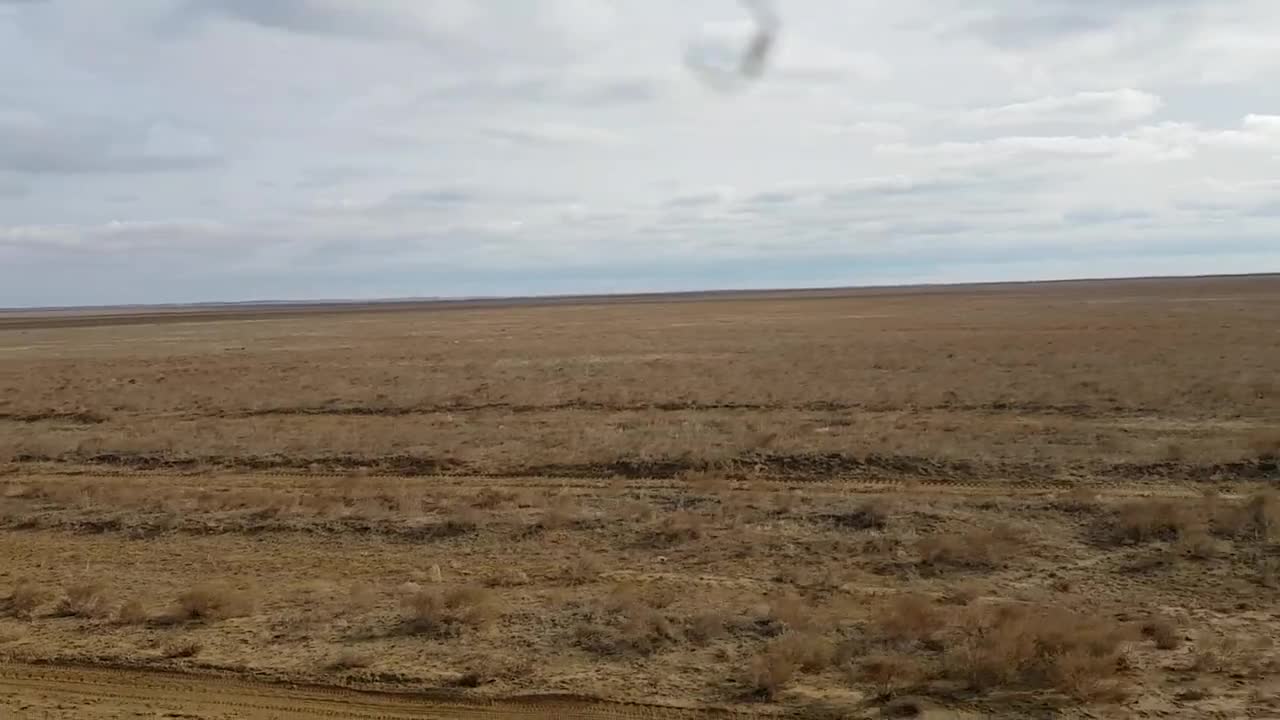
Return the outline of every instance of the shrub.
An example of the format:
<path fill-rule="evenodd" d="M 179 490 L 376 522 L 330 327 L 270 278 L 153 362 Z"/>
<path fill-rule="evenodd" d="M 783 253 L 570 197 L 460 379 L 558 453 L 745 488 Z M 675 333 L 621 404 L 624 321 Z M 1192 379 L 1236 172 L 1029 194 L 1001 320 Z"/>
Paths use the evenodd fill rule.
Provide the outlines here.
<path fill-rule="evenodd" d="M 868 656 L 851 668 L 851 678 L 856 681 L 869 684 L 878 696 L 889 697 L 917 686 L 927 677 L 927 671 L 918 656 L 904 653 L 876 653 Z"/>
<path fill-rule="evenodd" d="M 188 658 L 193 657 L 202 651 L 203 645 L 199 641 L 187 639 L 175 641 L 168 644 L 161 650 L 161 656 L 167 659 L 171 659 Z"/>
<path fill-rule="evenodd" d="M 778 633 L 789 631 L 798 631 L 810 629 L 815 622 L 814 608 L 803 598 L 794 592 L 789 591 L 775 595 L 769 600 L 766 619 L 772 624 Z"/>
<path fill-rule="evenodd" d="M 143 604 L 138 599 L 130 599 L 121 605 L 116 614 L 116 622 L 123 624 L 142 624 L 148 622 L 149 616 Z"/>
<path fill-rule="evenodd" d="M 752 659 L 747 666 L 744 679 L 752 695 L 765 700 L 774 700 L 782 688 L 792 681 L 800 668 L 797 658 L 784 649 L 774 645 L 770 645 Z"/>
<path fill-rule="evenodd" d="M 990 529 L 983 528 L 961 533 L 935 535 L 924 537 L 916 545 L 921 558 L 921 564 L 927 566 L 945 566 L 974 569 L 990 569 L 1000 566 L 1017 553 L 1024 543 L 1021 533 L 1007 525 L 1000 525 Z"/>
<path fill-rule="evenodd" d="M 1182 637 L 1176 626 L 1168 617 L 1158 616 L 1147 619 L 1140 627 L 1143 636 L 1153 640 L 1157 648 L 1164 650 L 1170 650 L 1178 648 L 1182 642 Z"/>
<path fill-rule="evenodd" d="M 500 609 L 493 591 L 477 586 L 465 585 L 446 589 L 437 587 L 419 588 L 407 593 L 401 600 L 406 629 L 410 632 L 447 636 L 456 636 L 465 628 L 482 629 L 492 624 L 500 616 Z"/>
<path fill-rule="evenodd" d="M 22 619 L 29 619 L 33 617 L 40 606 L 50 598 L 50 592 L 26 580 L 18 582 L 4 605 L 5 611 L 9 614 Z"/>
<path fill-rule="evenodd" d="M 223 582 L 205 582 L 181 593 L 176 600 L 175 615 L 179 620 L 188 620 L 214 621 L 246 616 L 253 612 L 254 604 L 248 593 Z"/>
<path fill-rule="evenodd" d="M 1163 500 L 1144 500 L 1131 502 L 1121 507 L 1115 514 L 1111 528 L 1111 541 L 1118 543 L 1141 543 L 1157 540 L 1173 540 L 1198 524 L 1195 515 L 1186 507 L 1173 501 Z"/>
<path fill-rule="evenodd" d="M 1004 687 L 1053 688 L 1079 699 L 1088 699 L 1110 690 L 1109 684 L 1124 665 L 1123 644 L 1129 637 L 1124 628 L 1115 622 L 1055 608 L 1036 608 L 1019 605 L 987 606 L 966 615 L 943 659 L 944 673 L 950 678 L 965 682 L 972 690 L 983 691 Z"/>
<path fill-rule="evenodd" d="M 814 632 L 789 632 L 770 641 L 769 651 L 790 656 L 801 671 L 808 672 L 819 672 L 827 668 L 832 662 L 835 656 L 835 646 L 830 640 Z"/>
<path fill-rule="evenodd" d="M 686 630 L 686 635 L 690 641 L 696 644 L 704 645 L 725 635 L 727 628 L 727 621 L 723 614 L 715 611 L 707 611 L 698 614 L 689 619 Z"/>
<path fill-rule="evenodd" d="M 890 510 L 888 503 L 883 500 L 872 500 L 863 503 L 851 511 L 826 516 L 828 520 L 839 528 L 853 530 L 865 530 L 869 529 L 882 530 L 887 526 Z"/>
<path fill-rule="evenodd" d="M 105 584 L 99 581 L 92 581 L 70 586 L 65 589 L 65 593 L 58 604 L 58 614 L 65 616 L 72 616 L 84 618 L 94 618 L 106 616 L 110 613 L 111 599 Z"/>
<path fill-rule="evenodd" d="M 870 633 L 880 641 L 895 645 L 914 645 L 930 641 L 946 624 L 943 612 L 929 597 L 916 594 L 908 594 L 900 597 L 890 604 L 883 607 L 872 616 Z"/>
<path fill-rule="evenodd" d="M 1217 508 L 1212 522 L 1215 532 L 1233 537 L 1259 540 L 1269 542 L 1280 541 L 1280 494 L 1272 489 L 1253 495 L 1241 505 L 1222 507 Z"/>
<path fill-rule="evenodd" d="M 681 510 L 669 514 L 663 517 L 653 532 L 654 540 L 663 544 L 675 544 L 695 540 L 702 537 L 704 533 L 702 517 L 692 512 Z"/>
<path fill-rule="evenodd" d="M 344 648 L 326 665 L 326 669 L 333 670 L 345 670 L 350 669 L 365 668 L 371 665 L 373 661 L 372 657 L 368 654 L 352 648 Z"/>
<path fill-rule="evenodd" d="M 564 567 L 562 571 L 562 580 L 571 585 L 581 585 L 597 581 L 603 573 L 605 568 L 603 561 L 597 556 L 589 554 L 584 554 Z"/>

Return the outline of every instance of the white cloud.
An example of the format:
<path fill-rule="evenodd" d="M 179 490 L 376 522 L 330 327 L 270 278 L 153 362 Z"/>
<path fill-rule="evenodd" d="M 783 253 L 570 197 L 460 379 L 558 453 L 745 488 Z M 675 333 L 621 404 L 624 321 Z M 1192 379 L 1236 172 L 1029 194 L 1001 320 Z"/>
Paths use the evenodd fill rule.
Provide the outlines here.
<path fill-rule="evenodd" d="M 957 114 L 957 120 L 974 125 L 990 127 L 1029 125 L 1045 123 L 1100 124 L 1112 124 L 1141 120 L 1155 113 L 1161 106 L 1161 99 L 1153 94 L 1129 88 L 1116 90 L 1080 92 L 1064 96 L 1050 96 L 1034 100 L 965 111 Z"/>

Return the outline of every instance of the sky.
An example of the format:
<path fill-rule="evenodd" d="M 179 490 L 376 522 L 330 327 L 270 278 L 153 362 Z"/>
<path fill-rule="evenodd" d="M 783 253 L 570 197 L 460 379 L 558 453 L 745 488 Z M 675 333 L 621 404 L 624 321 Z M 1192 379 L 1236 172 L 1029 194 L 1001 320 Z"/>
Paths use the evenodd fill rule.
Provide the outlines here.
<path fill-rule="evenodd" d="M 781 32 L 761 77 L 734 77 L 731 65 L 752 36 L 751 15 L 729 0 L 0 0 L 0 307 L 284 299 L 524 295 L 1280 271 L 1280 2 L 1262 0 L 774 0 Z"/>

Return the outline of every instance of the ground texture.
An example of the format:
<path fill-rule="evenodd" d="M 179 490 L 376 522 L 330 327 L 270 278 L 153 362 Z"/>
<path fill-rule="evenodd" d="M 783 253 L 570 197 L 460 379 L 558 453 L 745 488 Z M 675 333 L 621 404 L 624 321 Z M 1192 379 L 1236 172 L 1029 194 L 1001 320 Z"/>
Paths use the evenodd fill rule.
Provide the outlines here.
<path fill-rule="evenodd" d="M 166 313 L 0 315 L 0 715 L 22 717 L 131 717 L 159 710 L 194 717 L 700 717 L 790 714 L 811 717 L 1273 717 L 1280 708 L 1280 493 L 1280 281 L 1278 277 L 1051 284 L 539 305 L 290 309 Z"/>

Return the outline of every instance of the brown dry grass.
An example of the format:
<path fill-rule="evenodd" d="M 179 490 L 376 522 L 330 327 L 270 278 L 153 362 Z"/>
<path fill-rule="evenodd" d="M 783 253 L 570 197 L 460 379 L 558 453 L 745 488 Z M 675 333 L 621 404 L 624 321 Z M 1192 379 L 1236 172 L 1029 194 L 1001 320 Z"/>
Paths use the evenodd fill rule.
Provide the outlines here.
<path fill-rule="evenodd" d="M 497 595 L 491 590 L 479 586 L 464 585 L 447 588 L 431 587 L 414 589 L 404 595 L 401 600 L 403 615 L 403 626 L 406 632 L 451 637 L 461 634 L 465 630 L 482 630 L 491 626 L 501 615 L 501 608 Z"/>
<path fill-rule="evenodd" d="M 828 717 L 872 716 L 895 707 L 965 706 L 1001 718 L 1079 714 L 1124 717 L 1104 708 L 1064 709 L 1140 693 L 1150 714 L 1192 715 L 1205 708 L 1169 699 L 1170 677 L 1199 683 L 1221 716 L 1243 716 L 1256 704 L 1232 677 L 1264 674 L 1279 652 L 1239 638 L 1275 636 L 1278 503 L 1270 482 L 1279 414 L 1273 381 L 1280 342 L 1268 319 L 1280 282 L 1238 281 L 1034 287 L 840 297 L 318 316 L 263 322 L 26 330 L 0 352 L 0 556 L 6 621 L 24 632 L 5 653 L 138 663 L 165 653 L 166 632 L 187 630 L 199 665 L 321 684 L 376 657 L 376 671 L 344 673 L 342 682 L 461 689 L 481 697 L 557 690 L 643 701 L 734 706 L 749 696 L 780 716 L 821 704 Z M 131 600 L 117 607 L 82 567 Z M 179 618 L 211 621 L 173 628 Z M 158 605 L 179 595 L 174 613 Z"/>
<path fill-rule="evenodd" d="M 91 581 L 68 586 L 64 592 L 64 596 L 60 599 L 57 612 L 61 615 L 88 618 L 94 618 L 105 617 L 111 613 L 113 603 L 113 599 L 105 583 L 101 581 Z"/>
<path fill-rule="evenodd" d="M 29 619 L 33 618 L 41 606 L 51 599 L 53 594 L 46 589 L 26 579 L 17 583 L 8 597 L 4 602 L 4 612 L 20 619 Z"/>
<path fill-rule="evenodd" d="M 220 621 L 250 615 L 254 610 L 254 599 L 249 593 L 228 583 L 220 581 L 201 582 L 177 596 L 173 610 L 173 617 L 178 620 L 189 621 Z"/>
<path fill-rule="evenodd" d="M 1131 636 L 1124 627 L 1100 617 L 1077 614 L 1057 608 L 1031 608 L 1015 605 L 980 608 L 962 615 L 956 636 L 949 640 L 942 667 L 947 676 L 962 680 L 975 690 L 987 690 L 1003 687 L 1050 687 L 1082 700 L 1113 694 L 1119 689 L 1116 684 L 1125 666 L 1124 642 Z"/>
<path fill-rule="evenodd" d="M 373 664 L 374 658 L 367 652 L 351 648 L 345 648 L 337 653 L 325 666 L 326 669 L 336 671 L 353 669 L 366 668 Z"/>
<path fill-rule="evenodd" d="M 973 569 L 993 569 L 1009 561 L 1020 553 L 1028 551 L 1025 534 L 1006 524 L 1001 523 L 989 528 L 979 528 L 960 533 L 932 535 L 921 539 L 917 545 L 922 565 L 929 567 L 949 567 Z"/>
<path fill-rule="evenodd" d="M 191 639 L 180 639 L 171 642 L 162 647 L 160 651 L 161 658 L 170 659 L 181 659 L 194 657 L 199 654 L 204 648 L 203 643 L 197 640 Z"/>

